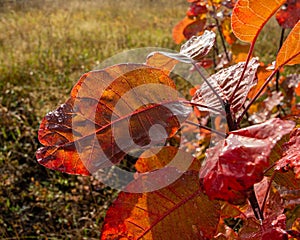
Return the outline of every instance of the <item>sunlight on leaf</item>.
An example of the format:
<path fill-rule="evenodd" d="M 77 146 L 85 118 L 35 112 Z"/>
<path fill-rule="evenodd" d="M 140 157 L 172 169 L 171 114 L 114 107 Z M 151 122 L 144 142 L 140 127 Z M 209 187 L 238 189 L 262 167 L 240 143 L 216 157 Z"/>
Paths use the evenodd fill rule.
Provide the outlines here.
<path fill-rule="evenodd" d="M 236 37 L 242 41 L 249 42 L 253 42 L 256 38 L 263 27 L 268 20 L 285 1 L 286 0 L 238 0 L 234 7 L 233 12 L 231 17 L 232 25 L 232 29 Z"/>
<path fill-rule="evenodd" d="M 276 58 L 276 68 L 280 67 L 286 64 L 286 65 L 290 65 L 299 64 L 300 62 L 300 21 L 297 22 L 297 23 L 291 31 L 282 46 Z"/>
<path fill-rule="evenodd" d="M 100 169 L 121 161 L 128 152 L 135 149 L 146 149 L 154 144 L 163 143 L 167 137 L 173 136 L 180 126 L 180 122 L 189 115 L 191 110 L 178 101 L 178 95 L 173 82 L 162 70 L 154 68 L 141 64 L 121 64 L 85 74 L 74 87 L 71 93 L 71 98 L 63 105 L 53 112 L 46 115 L 41 124 L 39 132 L 39 140 L 44 146 L 37 151 L 37 158 L 39 163 L 49 168 L 73 174 L 88 174 L 87 170 L 92 173 Z M 151 126 L 161 126 L 155 129 Z"/>

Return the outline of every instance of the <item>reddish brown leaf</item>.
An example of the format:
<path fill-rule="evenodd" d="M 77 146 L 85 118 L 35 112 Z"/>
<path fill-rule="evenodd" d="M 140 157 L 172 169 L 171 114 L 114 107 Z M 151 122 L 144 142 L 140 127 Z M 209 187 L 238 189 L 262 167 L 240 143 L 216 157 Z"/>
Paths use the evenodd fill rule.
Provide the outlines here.
<path fill-rule="evenodd" d="M 280 140 L 282 136 L 290 132 L 293 128 L 295 124 L 291 121 L 285 121 L 278 119 L 272 119 L 261 124 L 256 125 L 230 132 L 227 138 L 216 146 L 207 150 L 207 155 L 206 164 L 200 171 L 200 178 L 203 184 L 206 194 L 213 199 L 220 199 L 235 203 L 241 203 L 245 198 L 245 192 L 256 183 L 262 180 L 263 176 L 263 172 L 269 165 L 269 157 L 272 149 L 278 140 Z"/>
<path fill-rule="evenodd" d="M 186 17 L 180 21 L 173 29 L 172 34 L 174 42 L 177 44 L 181 43 L 183 40 L 188 39 L 194 35 L 198 35 L 198 33 L 202 32 L 204 28 L 206 21 L 206 19 L 191 19 L 188 17 Z"/>
<path fill-rule="evenodd" d="M 238 0 L 234 7 L 233 12 L 231 17 L 232 25 L 232 29 L 236 37 L 243 41 L 248 42 L 252 42 L 254 41 L 265 24 L 269 19 L 286 0 Z"/>
<path fill-rule="evenodd" d="M 245 64 L 244 62 L 241 62 L 228 68 L 221 70 L 215 74 L 211 76 L 208 80 L 222 99 L 223 101 L 227 101 L 231 104 L 231 110 L 234 114 L 242 107 L 246 99 L 248 93 L 251 87 L 255 85 L 257 81 L 256 74 L 257 69 L 259 65 L 257 59 L 253 58 L 249 63 L 243 79 L 239 86 L 238 90 L 235 94 L 235 98 L 230 103 L 229 101 L 230 100 L 236 85 L 240 77 Z M 191 101 L 193 102 L 211 107 L 219 110 L 223 110 L 223 107 L 217 98 L 207 84 L 203 83 L 200 89 L 196 93 Z M 206 111 L 208 110 L 200 107 L 199 108 L 200 111 Z"/>
<path fill-rule="evenodd" d="M 37 158 L 40 163 L 47 167 L 72 174 L 85 174 L 92 173 L 99 169 L 110 166 L 114 163 L 118 163 L 129 151 L 139 148 L 145 148 L 156 143 L 163 143 L 166 137 L 173 135 L 180 126 L 180 121 L 189 114 L 190 110 L 178 101 L 174 83 L 162 70 L 154 68 L 141 64 L 122 64 L 109 67 L 103 70 L 90 72 L 84 75 L 74 87 L 71 93 L 71 98 L 63 105 L 55 111 L 50 113 L 43 119 L 39 132 L 39 140 L 44 146 L 37 151 Z M 161 128 L 151 128 L 155 125 L 159 125 L 164 129 L 165 135 Z"/>
<path fill-rule="evenodd" d="M 124 193 L 120 193 L 117 199 L 110 208 L 107 213 L 102 231 L 101 239 L 105 240 L 114 239 L 147 239 L 160 240 L 171 239 L 175 240 L 190 239 L 211 239 L 215 232 L 219 221 L 219 208 L 217 203 L 209 201 L 207 197 L 200 191 L 200 187 L 198 181 L 198 173 L 195 171 L 189 171 L 171 185 L 158 191 L 140 194 Z"/>
<path fill-rule="evenodd" d="M 202 14 L 207 13 L 207 11 L 208 11 L 205 3 L 203 2 L 192 2 L 190 6 L 186 14 L 187 14 L 188 17 L 196 17 Z"/>
<path fill-rule="evenodd" d="M 286 4 L 278 11 L 276 15 L 276 19 L 281 27 L 284 28 L 293 28 L 296 23 L 300 20 L 300 1 L 298 0 L 287 0 Z"/>
<path fill-rule="evenodd" d="M 282 46 L 276 58 L 276 68 L 282 67 L 284 65 L 290 65 L 299 64 L 300 62 L 300 21 L 297 22 L 297 23 L 291 31 Z"/>

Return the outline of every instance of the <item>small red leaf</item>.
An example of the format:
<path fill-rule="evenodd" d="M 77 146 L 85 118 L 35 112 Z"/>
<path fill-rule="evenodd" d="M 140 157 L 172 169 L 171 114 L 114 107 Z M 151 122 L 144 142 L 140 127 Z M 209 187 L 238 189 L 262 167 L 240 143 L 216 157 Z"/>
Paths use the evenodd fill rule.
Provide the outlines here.
<path fill-rule="evenodd" d="M 192 19 L 188 17 L 186 17 L 180 21 L 173 29 L 172 33 L 173 39 L 176 44 L 179 44 L 186 39 L 188 39 L 193 36 L 203 31 L 206 23 L 206 19 Z"/>
<path fill-rule="evenodd" d="M 296 23 L 300 20 L 300 1 L 298 0 L 287 0 L 286 4 L 283 6 L 281 8 L 277 13 L 276 15 L 276 19 L 281 27 L 284 28 L 293 28 Z"/>
<path fill-rule="evenodd" d="M 220 199 L 235 203 L 241 203 L 245 198 L 246 191 L 256 183 L 262 180 L 264 171 L 269 165 L 269 157 L 272 149 L 275 145 L 277 141 L 281 139 L 283 135 L 289 133 L 295 125 L 295 123 L 291 121 L 285 121 L 278 119 L 272 119 L 261 124 L 255 125 L 231 132 L 227 138 L 216 146 L 207 150 L 207 155 L 206 164 L 200 171 L 200 178 L 203 184 L 206 194 L 213 199 Z"/>

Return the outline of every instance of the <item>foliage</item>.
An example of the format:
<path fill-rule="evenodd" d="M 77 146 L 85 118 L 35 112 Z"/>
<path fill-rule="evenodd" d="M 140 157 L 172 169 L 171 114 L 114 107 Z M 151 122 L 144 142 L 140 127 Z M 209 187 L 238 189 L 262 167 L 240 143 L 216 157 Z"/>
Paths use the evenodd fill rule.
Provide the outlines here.
<path fill-rule="evenodd" d="M 146 64 L 121 64 L 85 74 L 73 88 L 70 99 L 63 105 L 43 118 L 39 132 L 39 140 L 44 146 L 37 151 L 38 162 L 49 168 L 74 174 L 93 174 L 120 161 L 131 151 L 153 147 L 152 139 L 166 151 L 160 158 L 166 158 L 172 155 L 167 145 L 181 129 L 184 122 L 195 125 L 225 138 L 206 150 L 206 158 L 201 167 L 198 158 L 192 159 L 192 169 L 182 169 L 179 164 L 153 170 L 147 162 L 139 159 L 136 163 L 136 169 L 141 169 L 139 165 L 142 161 L 147 172 L 138 171 L 125 187 L 107 213 L 101 237 L 103 239 L 164 239 L 168 238 L 179 239 L 230 239 L 234 238 L 249 239 L 285 239 L 299 236 L 299 219 L 287 219 L 288 212 L 292 214 L 297 211 L 298 202 L 287 206 L 282 203 L 284 186 L 299 195 L 299 156 L 295 149 L 299 148 L 299 118 L 297 118 L 297 95 L 298 81 L 288 84 L 284 84 L 287 79 L 272 78 L 286 65 L 299 64 L 300 48 L 299 29 L 300 23 L 298 19 L 276 56 L 276 61 L 266 79 L 258 79 L 258 70 L 259 64 L 256 58 L 251 59 L 255 43 L 263 27 L 275 12 L 280 8 L 284 1 L 240 0 L 236 1 L 231 16 L 231 30 L 237 39 L 250 43 L 250 47 L 244 62 L 233 63 L 224 41 L 224 37 L 218 15 L 225 12 L 229 17 L 234 1 L 191 1 L 191 6 L 185 19 L 175 27 L 175 41 L 181 41 L 183 36 L 190 39 L 181 49 L 179 53 L 156 52 L 148 56 Z M 172 79 L 167 75 L 178 62 L 190 63 L 204 80 L 203 87 L 195 92 L 191 102 L 182 100 L 172 91 L 162 91 L 158 89 L 175 89 Z M 214 37 L 213 30 L 218 31 L 223 47 L 224 52 L 213 66 L 214 70 L 222 69 L 206 78 L 200 66 L 203 58 L 212 47 L 211 40 L 205 45 L 205 40 Z M 256 120 L 259 124 L 254 125 L 248 112 L 260 113 L 250 108 L 259 107 L 262 102 L 257 101 L 264 90 L 266 94 L 261 96 L 282 94 L 283 105 L 272 104 L 272 100 L 265 98 L 264 103 L 270 105 L 266 119 Z M 222 113 L 227 123 L 225 132 L 212 129 L 208 122 L 202 121 L 208 111 L 212 116 Z M 202 24 L 210 7 L 215 21 L 215 26 Z M 186 119 L 192 114 L 187 105 L 196 107 L 198 124 Z M 164 127 L 165 135 L 158 131 L 150 132 L 151 126 L 158 123 Z M 264 81 L 251 98 L 247 97 L 252 87 L 260 81 Z M 181 172 L 181 177 L 171 183 L 168 176 L 175 171 Z M 164 180 L 169 184 L 164 188 L 150 192 L 151 187 L 156 184 L 164 184 Z M 138 93 L 137 88 L 146 84 L 148 88 Z M 240 226 L 229 224 L 230 220 L 241 222 Z M 135 193 L 141 185 L 143 192 Z M 124 130 L 127 124 L 129 134 Z M 121 148 L 117 143 L 125 143 Z M 179 148 L 179 156 L 184 159 Z M 197 38 L 191 36 L 200 33 Z M 211 29 L 204 31 L 205 26 Z"/>

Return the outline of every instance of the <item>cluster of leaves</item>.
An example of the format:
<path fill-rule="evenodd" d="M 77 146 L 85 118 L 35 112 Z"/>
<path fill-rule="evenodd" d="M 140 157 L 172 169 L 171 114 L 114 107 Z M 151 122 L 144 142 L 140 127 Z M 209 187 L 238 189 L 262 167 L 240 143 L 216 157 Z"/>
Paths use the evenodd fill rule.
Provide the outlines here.
<path fill-rule="evenodd" d="M 39 140 L 45 146 L 38 150 L 36 155 L 39 163 L 49 168 L 73 174 L 90 175 L 121 162 L 129 152 L 146 148 L 152 140 L 151 125 L 162 124 L 169 139 L 184 130 L 183 121 L 205 130 L 204 139 L 214 134 L 224 137 L 205 151 L 207 158 L 195 157 L 172 144 L 158 134 L 155 139 L 159 145 L 165 144 L 155 156 L 149 157 L 149 151 L 156 152 L 152 147 L 144 151 L 135 162 L 136 175 L 108 210 L 100 239 L 286 239 L 290 237 L 298 238 L 300 234 L 298 215 L 299 211 L 300 171 L 299 155 L 300 133 L 298 111 L 299 75 L 293 75 L 283 78 L 275 77 L 286 65 L 300 64 L 300 27 L 299 14 L 294 18 L 294 11 L 299 12 L 299 1 L 288 1 L 282 10 L 277 10 L 286 2 L 282 0 L 267 0 L 207 1 L 196 0 L 191 2 L 186 18 L 176 26 L 173 33 L 175 41 L 180 42 L 185 38 L 189 39 L 182 47 L 179 53 L 156 52 L 149 55 L 145 64 L 121 64 L 85 74 L 74 87 L 68 100 L 56 110 L 47 114 L 40 125 Z M 280 26 L 292 29 L 280 48 L 270 72 L 261 68 L 258 58 L 252 58 L 255 42 L 262 28 L 275 12 Z M 179 62 L 192 65 L 204 81 L 199 89 L 194 91 L 191 101 L 182 100 L 172 91 L 160 91 L 164 87 L 175 90 L 175 84 L 169 76 L 172 70 Z M 240 40 L 251 44 L 244 62 L 234 58 L 233 47 L 229 53 L 223 40 L 225 61 L 222 57 L 212 59 L 214 70 L 222 69 L 207 78 L 201 67 L 209 60 L 204 58 L 212 48 L 216 49 L 216 30 L 221 39 L 226 39 L 230 45 Z M 156 184 L 164 181 L 167 174 L 174 171 L 181 172 L 181 177 L 164 188 L 149 193 L 149 187 L 152 183 L 151 173 L 156 173 Z M 218 125 L 223 124 L 217 115 L 224 115 L 227 124 L 225 133 L 212 128 L 207 118 L 209 113 Z M 175 155 L 184 162 L 192 158 L 188 171 L 169 165 Z M 197 123 L 187 120 L 193 113 L 187 105 L 195 107 Z M 146 84 L 147 88 L 143 95 L 138 95 L 134 90 Z M 116 132 L 127 144 L 119 147 L 120 139 L 113 138 Z M 144 192 L 132 193 L 142 185 Z M 214 23 L 208 22 L 208 15 L 212 16 Z M 133 141 L 127 141 L 128 130 Z M 126 97 L 127 92 L 134 92 L 133 96 Z M 116 108 L 120 103 L 122 108 Z"/>

